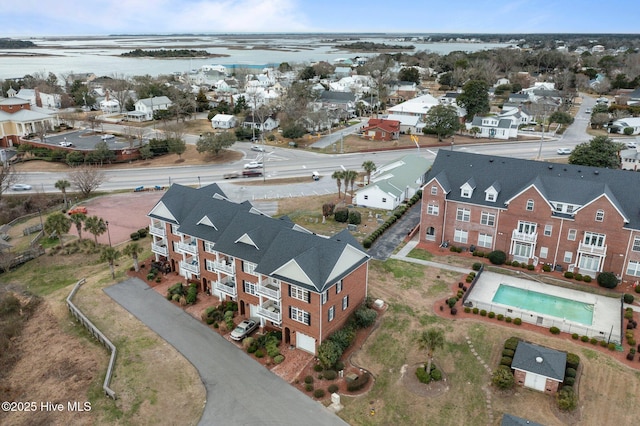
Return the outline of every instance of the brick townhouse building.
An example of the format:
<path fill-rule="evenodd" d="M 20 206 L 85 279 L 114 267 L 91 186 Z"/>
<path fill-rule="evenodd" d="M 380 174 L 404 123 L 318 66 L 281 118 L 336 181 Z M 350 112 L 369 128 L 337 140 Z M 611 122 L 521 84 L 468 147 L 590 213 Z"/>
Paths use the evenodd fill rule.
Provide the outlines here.
<path fill-rule="evenodd" d="M 287 217 L 273 218 L 257 210 L 248 201 L 237 203 L 230 201 L 215 183 L 198 189 L 173 184 L 148 214 L 152 239 L 152 250 L 157 260 L 166 261 L 172 270 L 184 277 L 199 282 L 199 290 L 215 295 L 221 300 L 237 300 L 240 317 L 257 319 L 261 326 L 282 331 L 284 343 L 315 354 L 320 343 L 332 333 L 342 327 L 350 315 L 363 303 L 367 293 L 369 257 L 347 230 L 328 237 L 319 236 L 294 223 Z"/>
<path fill-rule="evenodd" d="M 640 174 L 626 171 L 518 159 L 453 151 L 440 150 L 423 186 L 420 241 L 450 244 L 484 251 L 501 250 L 508 254 L 509 259 L 536 264 L 545 263 L 557 268 L 595 277 L 599 272 L 608 271 L 629 282 L 636 282 L 640 276 Z"/>

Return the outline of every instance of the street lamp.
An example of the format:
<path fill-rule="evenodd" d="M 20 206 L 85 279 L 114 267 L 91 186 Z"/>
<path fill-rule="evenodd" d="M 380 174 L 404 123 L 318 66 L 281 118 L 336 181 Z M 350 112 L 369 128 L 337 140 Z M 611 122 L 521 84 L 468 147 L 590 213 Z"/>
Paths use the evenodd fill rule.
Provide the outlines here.
<path fill-rule="evenodd" d="M 200 176 L 197 176 L 198 180 L 198 187 L 201 188 L 201 180 Z"/>
<path fill-rule="evenodd" d="M 109 246 L 112 247 L 111 238 L 110 239 L 109 222 L 107 221 L 105 221 L 106 226 L 107 230 Z"/>

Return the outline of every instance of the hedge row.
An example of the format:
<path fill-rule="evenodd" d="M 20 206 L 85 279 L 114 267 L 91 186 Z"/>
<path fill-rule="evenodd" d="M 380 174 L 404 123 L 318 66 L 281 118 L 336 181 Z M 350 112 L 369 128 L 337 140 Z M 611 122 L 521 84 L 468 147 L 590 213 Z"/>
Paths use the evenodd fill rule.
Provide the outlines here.
<path fill-rule="evenodd" d="M 363 247 L 366 249 L 370 248 L 374 241 L 398 220 L 410 207 L 420 200 L 422 195 L 422 191 L 417 191 L 411 199 L 407 203 L 396 208 L 391 216 L 375 230 L 363 240 Z"/>

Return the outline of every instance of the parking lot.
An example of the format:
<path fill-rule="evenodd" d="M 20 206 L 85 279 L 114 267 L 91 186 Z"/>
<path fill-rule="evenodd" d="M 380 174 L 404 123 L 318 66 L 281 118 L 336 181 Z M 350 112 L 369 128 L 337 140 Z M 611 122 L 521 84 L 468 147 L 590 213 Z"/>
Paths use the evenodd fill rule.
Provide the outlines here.
<path fill-rule="evenodd" d="M 129 147 L 129 139 L 116 137 L 107 132 L 103 133 L 98 130 L 83 129 L 80 130 L 62 133 L 46 135 L 44 143 L 58 148 L 62 147 L 66 144 L 72 144 L 66 148 L 71 148 L 81 150 L 93 150 L 99 142 L 106 142 L 108 146 L 111 150 Z"/>

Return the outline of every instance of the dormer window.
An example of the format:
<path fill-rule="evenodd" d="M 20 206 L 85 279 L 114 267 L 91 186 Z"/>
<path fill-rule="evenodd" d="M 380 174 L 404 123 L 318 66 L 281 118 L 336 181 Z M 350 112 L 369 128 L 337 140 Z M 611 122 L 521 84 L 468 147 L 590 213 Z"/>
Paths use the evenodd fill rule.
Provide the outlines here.
<path fill-rule="evenodd" d="M 471 198 L 472 192 L 472 190 L 470 189 L 463 188 L 461 191 L 461 197 L 466 198 Z"/>
<path fill-rule="evenodd" d="M 496 180 L 490 187 L 485 190 L 485 200 L 491 202 L 496 202 L 498 194 L 499 193 L 501 188 L 500 184 Z"/>
<path fill-rule="evenodd" d="M 486 201 L 493 202 L 495 202 L 496 198 L 496 194 L 495 193 L 487 192 L 486 195 Z"/>
<path fill-rule="evenodd" d="M 473 178 L 471 178 L 460 187 L 461 191 L 461 197 L 464 198 L 471 198 L 474 190 L 476 186 L 475 182 Z"/>

